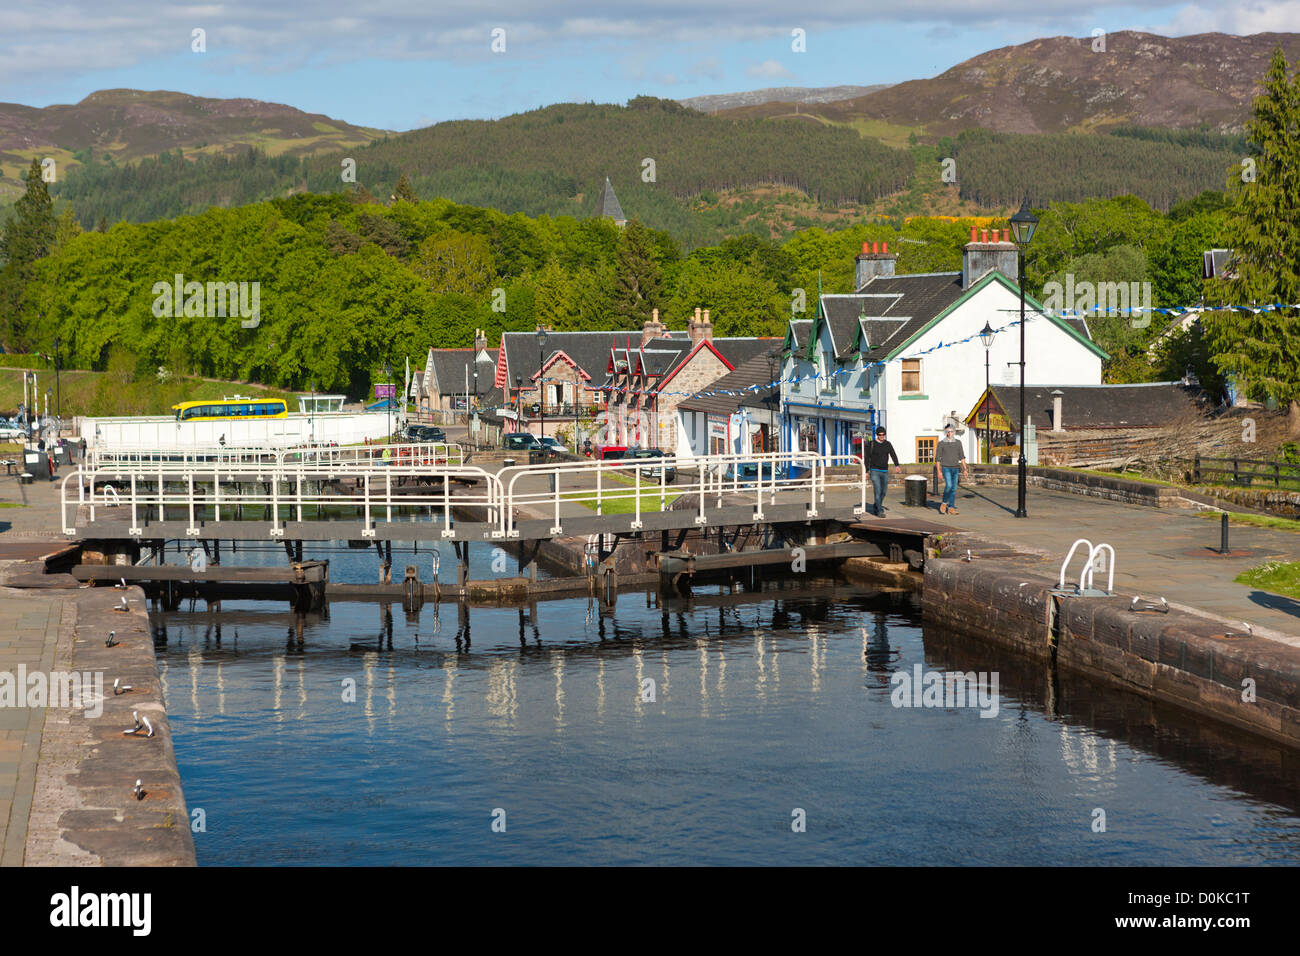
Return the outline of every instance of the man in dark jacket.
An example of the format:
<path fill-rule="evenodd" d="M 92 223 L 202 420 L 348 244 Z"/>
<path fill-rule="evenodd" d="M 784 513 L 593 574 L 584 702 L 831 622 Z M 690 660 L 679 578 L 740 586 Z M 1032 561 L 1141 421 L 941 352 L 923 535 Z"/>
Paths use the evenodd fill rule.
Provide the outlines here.
<path fill-rule="evenodd" d="M 867 463 L 874 491 L 874 511 L 877 516 L 882 516 L 885 510 L 883 504 L 888 482 L 888 463 L 892 459 L 897 473 L 901 476 L 901 467 L 895 451 L 891 443 L 886 440 L 886 429 L 880 425 L 875 432 L 875 441 L 868 446 Z"/>

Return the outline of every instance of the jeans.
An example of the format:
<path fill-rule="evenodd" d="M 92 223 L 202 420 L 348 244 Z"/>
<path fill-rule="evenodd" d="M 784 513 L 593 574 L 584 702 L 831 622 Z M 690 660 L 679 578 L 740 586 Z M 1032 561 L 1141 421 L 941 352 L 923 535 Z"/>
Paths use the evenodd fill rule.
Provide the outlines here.
<path fill-rule="evenodd" d="M 955 507 L 955 500 L 959 479 L 959 467 L 941 467 L 945 487 L 942 501 L 950 508 Z"/>
<path fill-rule="evenodd" d="M 874 509 L 876 515 L 881 515 L 884 501 L 888 482 L 888 471 L 884 470 L 870 469 L 870 477 L 872 482 L 874 494 Z"/>

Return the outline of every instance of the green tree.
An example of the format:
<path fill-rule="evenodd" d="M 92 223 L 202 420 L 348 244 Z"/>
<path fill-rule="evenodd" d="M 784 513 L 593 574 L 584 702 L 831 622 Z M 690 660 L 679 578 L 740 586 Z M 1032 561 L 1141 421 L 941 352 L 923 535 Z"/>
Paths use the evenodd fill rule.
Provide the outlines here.
<path fill-rule="evenodd" d="M 0 236 L 0 260 L 4 261 L 0 274 L 0 336 L 10 347 L 24 344 L 20 310 L 25 286 L 31 279 L 35 263 L 48 254 L 55 240 L 55 222 L 52 203 L 39 161 L 34 158 L 27 174 L 24 194 L 17 200 Z"/>
<path fill-rule="evenodd" d="M 616 327 L 624 329 L 640 329 L 643 323 L 651 318 L 653 309 L 662 307 L 664 295 L 663 278 L 659 263 L 655 257 L 655 236 L 635 218 L 624 229 L 617 248 L 612 302 L 613 320 Z"/>
<path fill-rule="evenodd" d="M 1289 78 L 1286 60 L 1279 45 L 1275 50 L 1246 128 L 1254 164 L 1254 177 L 1239 174 L 1228 182 L 1233 198 L 1226 231 L 1237 258 L 1235 276 L 1227 282 L 1228 299 L 1235 304 L 1300 303 L 1300 76 Z M 1291 312 L 1224 311 L 1208 314 L 1204 320 L 1216 364 L 1250 398 L 1293 401 L 1300 397 L 1300 318 Z"/>
<path fill-rule="evenodd" d="M 416 272 L 427 280 L 430 288 L 435 294 L 456 293 L 469 296 L 480 296 L 493 286 L 496 275 L 495 265 L 487 240 L 482 236 L 460 233 L 455 233 L 445 236 L 431 236 L 419 245 L 411 265 Z"/>
<path fill-rule="evenodd" d="M 394 200 L 414 203 L 418 201 L 415 192 L 404 172 L 400 176 L 395 186 L 393 196 Z"/>

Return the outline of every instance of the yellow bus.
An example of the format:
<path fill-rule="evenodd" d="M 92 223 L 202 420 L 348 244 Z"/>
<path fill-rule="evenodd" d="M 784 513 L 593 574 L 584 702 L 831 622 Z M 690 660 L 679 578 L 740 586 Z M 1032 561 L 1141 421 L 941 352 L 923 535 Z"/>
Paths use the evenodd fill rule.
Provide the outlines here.
<path fill-rule="evenodd" d="M 172 406 L 177 422 L 186 421 L 204 421 L 277 418 L 287 418 L 287 406 L 284 400 L 257 399 L 236 396 L 219 400 L 207 400 L 183 402 Z"/>

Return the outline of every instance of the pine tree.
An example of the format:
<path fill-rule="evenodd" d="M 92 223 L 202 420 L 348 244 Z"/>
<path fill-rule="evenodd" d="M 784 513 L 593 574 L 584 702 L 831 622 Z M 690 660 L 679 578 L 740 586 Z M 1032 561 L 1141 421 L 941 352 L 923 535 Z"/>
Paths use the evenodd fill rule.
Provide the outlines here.
<path fill-rule="evenodd" d="M 31 277 L 34 264 L 49 253 L 55 237 L 55 220 L 52 210 L 52 203 L 39 161 L 34 158 L 27 175 L 25 193 L 16 201 L 0 238 L 0 260 L 4 261 L 0 274 L 0 335 L 7 346 L 16 345 L 21 339 L 20 313 L 24 287 Z"/>
<path fill-rule="evenodd" d="M 1235 251 L 1235 277 L 1228 281 L 1224 294 L 1229 302 L 1242 305 L 1300 302 L 1300 74 L 1289 79 L 1286 60 L 1279 46 L 1274 52 L 1261 92 L 1253 104 L 1253 116 L 1246 127 L 1255 168 L 1253 178 L 1240 172 L 1228 183 L 1234 197 L 1225 234 Z M 1237 388 L 1253 399 L 1275 398 L 1283 402 L 1300 399 L 1300 318 L 1288 311 L 1247 312 L 1227 311 L 1207 315 L 1205 321 L 1215 364 L 1235 380 Z"/>
<path fill-rule="evenodd" d="M 664 281 L 657 261 L 654 257 L 654 242 L 649 230 L 636 219 L 632 219 L 619 237 L 616 255 L 612 308 L 617 326 L 626 329 L 640 329 L 651 317 L 653 309 L 662 307 Z"/>
<path fill-rule="evenodd" d="M 406 175 L 404 173 L 400 175 L 394 190 L 393 197 L 394 201 L 404 201 L 414 203 L 418 201 L 417 197 Z"/>

